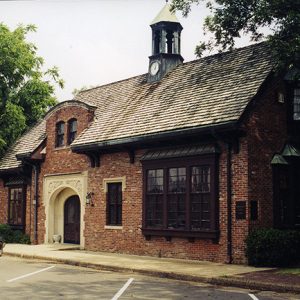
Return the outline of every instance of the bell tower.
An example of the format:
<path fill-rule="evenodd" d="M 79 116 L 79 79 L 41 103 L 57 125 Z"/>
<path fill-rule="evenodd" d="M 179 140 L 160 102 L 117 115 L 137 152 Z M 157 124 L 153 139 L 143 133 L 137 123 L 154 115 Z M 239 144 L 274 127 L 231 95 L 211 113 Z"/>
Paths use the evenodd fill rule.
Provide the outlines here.
<path fill-rule="evenodd" d="M 179 22 L 175 14 L 170 11 L 170 6 L 167 2 L 166 4 L 156 17 L 152 22 L 150 26 L 152 30 L 152 54 L 149 58 L 148 82 L 153 82 L 158 81 L 166 74 L 178 65 L 182 63 L 184 59 L 182 57 L 180 53 L 180 40 L 181 32 L 183 28 Z"/>

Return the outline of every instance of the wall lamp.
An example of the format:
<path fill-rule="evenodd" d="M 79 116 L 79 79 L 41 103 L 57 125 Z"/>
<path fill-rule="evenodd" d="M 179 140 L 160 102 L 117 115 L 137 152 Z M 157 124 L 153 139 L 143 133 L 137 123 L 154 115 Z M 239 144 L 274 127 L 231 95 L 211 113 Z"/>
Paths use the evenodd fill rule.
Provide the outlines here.
<path fill-rule="evenodd" d="M 92 192 L 88 192 L 86 196 L 86 205 L 94 206 L 94 202 L 93 199 L 94 193 Z"/>

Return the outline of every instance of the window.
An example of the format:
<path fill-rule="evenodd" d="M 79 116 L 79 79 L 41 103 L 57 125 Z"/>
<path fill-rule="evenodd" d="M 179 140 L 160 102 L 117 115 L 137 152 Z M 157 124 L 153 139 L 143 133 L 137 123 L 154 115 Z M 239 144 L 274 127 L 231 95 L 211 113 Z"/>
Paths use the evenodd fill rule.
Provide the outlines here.
<path fill-rule="evenodd" d="M 254 200 L 250 201 L 250 220 L 254 221 L 257 220 L 258 220 L 258 201 Z"/>
<path fill-rule="evenodd" d="M 20 229 L 24 229 L 25 217 L 24 219 L 25 211 L 25 201 L 24 197 L 25 193 L 23 187 L 11 187 L 13 188 L 9 188 L 9 201 L 8 224 L 16 228 Z"/>
<path fill-rule="evenodd" d="M 294 92 L 293 107 L 293 119 L 296 120 L 300 120 L 300 88 L 296 88 L 295 90 L 294 88 Z"/>
<path fill-rule="evenodd" d="M 64 122 L 60 122 L 56 124 L 56 147 L 60 147 L 64 146 L 64 129 L 65 125 Z"/>
<path fill-rule="evenodd" d="M 145 235 L 200 237 L 216 238 L 216 191 L 214 178 L 215 176 L 215 158 L 197 159 L 186 159 L 173 160 L 158 162 L 149 161 L 143 163 L 144 175 L 144 214 L 143 231 Z"/>
<path fill-rule="evenodd" d="M 179 168 L 172 168 L 168 169 L 168 183 L 167 204 L 168 202 L 167 209 L 167 228 L 176 228 L 184 229 L 186 222 L 186 209 L 185 205 L 186 199 L 186 168 L 183 167 Z"/>
<path fill-rule="evenodd" d="M 118 182 L 119 183 L 108 183 L 107 186 L 107 225 L 121 226 L 122 224 L 122 183 Z"/>
<path fill-rule="evenodd" d="M 276 228 L 287 229 L 300 229 L 300 203 L 299 199 L 300 195 L 300 187 L 299 183 L 300 177 L 300 162 L 294 159 L 294 160 L 289 159 L 289 165 L 273 165 L 273 198 L 274 220 L 274 224 Z"/>
<path fill-rule="evenodd" d="M 68 121 L 68 144 L 70 144 L 75 140 L 77 133 L 77 121 L 76 119 L 72 119 Z"/>
<path fill-rule="evenodd" d="M 146 220 L 147 226 L 152 227 L 156 227 L 160 228 L 163 224 L 163 194 L 164 190 L 163 181 L 163 169 L 158 169 L 154 170 L 147 170 L 147 190 L 146 213 Z"/>

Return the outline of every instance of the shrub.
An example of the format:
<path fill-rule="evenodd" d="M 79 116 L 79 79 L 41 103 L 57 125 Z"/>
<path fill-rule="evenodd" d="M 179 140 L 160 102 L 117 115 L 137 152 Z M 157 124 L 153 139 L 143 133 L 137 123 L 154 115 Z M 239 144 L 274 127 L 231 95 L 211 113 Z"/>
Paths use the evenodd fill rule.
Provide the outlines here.
<path fill-rule="evenodd" d="M 256 229 L 249 234 L 246 240 L 246 256 L 248 260 L 249 265 L 258 266 L 273 267 L 277 267 L 288 266 L 296 263 L 300 261 L 300 232 L 291 230 L 265 229 Z"/>
<path fill-rule="evenodd" d="M 30 240 L 29 236 L 23 233 L 19 230 L 15 230 L 15 232 L 9 225 L 5 224 L 0 224 L 0 235 L 6 243 L 15 243 L 26 244 L 30 244 Z"/>
<path fill-rule="evenodd" d="M 4 224 L 0 224 L 0 237 L 2 237 L 5 242 L 8 243 L 13 243 L 14 238 L 13 235 L 14 235 L 13 231 L 9 225 Z"/>

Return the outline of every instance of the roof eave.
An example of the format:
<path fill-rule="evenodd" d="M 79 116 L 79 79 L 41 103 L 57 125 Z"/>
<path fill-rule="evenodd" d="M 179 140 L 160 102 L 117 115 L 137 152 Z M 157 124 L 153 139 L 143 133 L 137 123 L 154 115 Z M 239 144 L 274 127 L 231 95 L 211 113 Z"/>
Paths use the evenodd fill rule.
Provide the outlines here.
<path fill-rule="evenodd" d="M 92 142 L 76 145 L 71 145 L 71 150 L 77 153 L 89 151 L 93 151 L 98 150 L 98 151 L 105 150 L 112 148 L 123 148 L 127 146 L 138 146 L 143 144 L 175 138 L 186 137 L 201 134 L 206 135 L 204 134 L 214 135 L 218 134 L 222 132 L 235 131 L 237 130 L 237 120 L 222 123 L 190 128 L 167 131 L 159 133 L 150 134 L 138 136 L 130 137 L 108 140 L 101 142 Z"/>
<path fill-rule="evenodd" d="M 17 173 L 22 173 L 23 169 L 21 166 L 19 167 L 17 167 L 5 169 L 0 169 L 0 177 L 4 175 L 16 174 Z"/>

